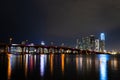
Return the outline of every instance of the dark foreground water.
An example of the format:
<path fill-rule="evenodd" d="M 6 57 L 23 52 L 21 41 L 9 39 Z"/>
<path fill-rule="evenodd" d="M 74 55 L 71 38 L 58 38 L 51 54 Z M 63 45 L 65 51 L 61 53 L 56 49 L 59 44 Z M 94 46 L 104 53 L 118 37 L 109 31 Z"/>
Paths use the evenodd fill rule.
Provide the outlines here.
<path fill-rule="evenodd" d="M 101 54 L 97 55 L 80 55 L 66 54 L 49 54 L 33 55 L 29 54 L 23 55 L 7 54 L 9 55 L 0 55 L 0 80 L 120 80 L 120 56 L 112 55 Z"/>

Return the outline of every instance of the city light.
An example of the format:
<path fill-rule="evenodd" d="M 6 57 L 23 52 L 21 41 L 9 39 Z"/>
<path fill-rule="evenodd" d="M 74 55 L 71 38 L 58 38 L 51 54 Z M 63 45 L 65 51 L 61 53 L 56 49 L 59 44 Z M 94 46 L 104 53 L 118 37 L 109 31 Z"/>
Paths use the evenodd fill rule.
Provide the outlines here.
<path fill-rule="evenodd" d="M 41 55 L 40 58 L 40 71 L 42 78 L 44 76 L 46 63 L 47 56 L 45 55 Z"/>
<path fill-rule="evenodd" d="M 41 41 L 41 45 L 45 45 L 45 42 L 43 41 Z"/>
<path fill-rule="evenodd" d="M 107 75 L 107 62 L 109 59 L 109 55 L 107 55 L 101 54 L 103 55 L 99 55 L 100 63 L 100 80 L 107 80 L 108 76 Z"/>
<path fill-rule="evenodd" d="M 120 80 L 120 21 L 120 0 L 91 0 L 93 1 L 87 0 L 26 0 L 1 0 L 0 14 L 0 54 L 0 80 Z"/>
<path fill-rule="evenodd" d="M 64 74 L 64 70 L 65 66 L 64 67 L 65 63 L 65 54 L 62 54 L 61 57 L 61 66 L 62 74 Z"/>
<path fill-rule="evenodd" d="M 103 33 L 100 34 L 100 39 L 103 40 L 105 40 L 105 34 Z"/>

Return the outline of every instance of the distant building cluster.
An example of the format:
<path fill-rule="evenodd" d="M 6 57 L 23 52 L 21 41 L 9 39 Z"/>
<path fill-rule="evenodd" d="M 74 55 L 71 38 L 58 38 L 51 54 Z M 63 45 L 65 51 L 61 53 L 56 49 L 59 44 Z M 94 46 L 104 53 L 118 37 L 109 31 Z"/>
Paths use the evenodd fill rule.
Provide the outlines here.
<path fill-rule="evenodd" d="M 105 34 L 103 33 L 101 33 L 99 38 L 94 35 L 91 35 L 87 37 L 82 37 L 81 39 L 77 39 L 76 43 L 76 47 L 77 49 L 86 50 L 94 51 L 99 52 L 105 52 Z"/>

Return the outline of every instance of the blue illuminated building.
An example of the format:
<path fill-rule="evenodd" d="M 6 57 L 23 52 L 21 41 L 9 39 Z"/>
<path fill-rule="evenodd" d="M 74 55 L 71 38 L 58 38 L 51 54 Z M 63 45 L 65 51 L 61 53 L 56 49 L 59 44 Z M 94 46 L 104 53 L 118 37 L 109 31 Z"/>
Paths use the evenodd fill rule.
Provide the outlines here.
<path fill-rule="evenodd" d="M 105 41 L 105 34 L 103 33 L 100 34 L 100 39 Z"/>
<path fill-rule="evenodd" d="M 105 34 L 104 33 L 100 33 L 100 50 L 101 52 L 105 52 Z"/>

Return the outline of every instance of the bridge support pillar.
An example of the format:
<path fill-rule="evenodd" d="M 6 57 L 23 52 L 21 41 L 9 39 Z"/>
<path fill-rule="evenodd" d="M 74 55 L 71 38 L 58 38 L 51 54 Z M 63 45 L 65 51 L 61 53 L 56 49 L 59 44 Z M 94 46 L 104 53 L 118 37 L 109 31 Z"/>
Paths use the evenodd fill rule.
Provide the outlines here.
<path fill-rule="evenodd" d="M 37 47 L 35 47 L 36 51 L 36 53 L 39 53 L 39 48 Z"/>
<path fill-rule="evenodd" d="M 30 51 L 30 47 L 28 47 L 28 55 Z"/>
<path fill-rule="evenodd" d="M 21 46 L 22 52 L 23 55 L 24 53 L 24 48 L 25 47 Z"/>

